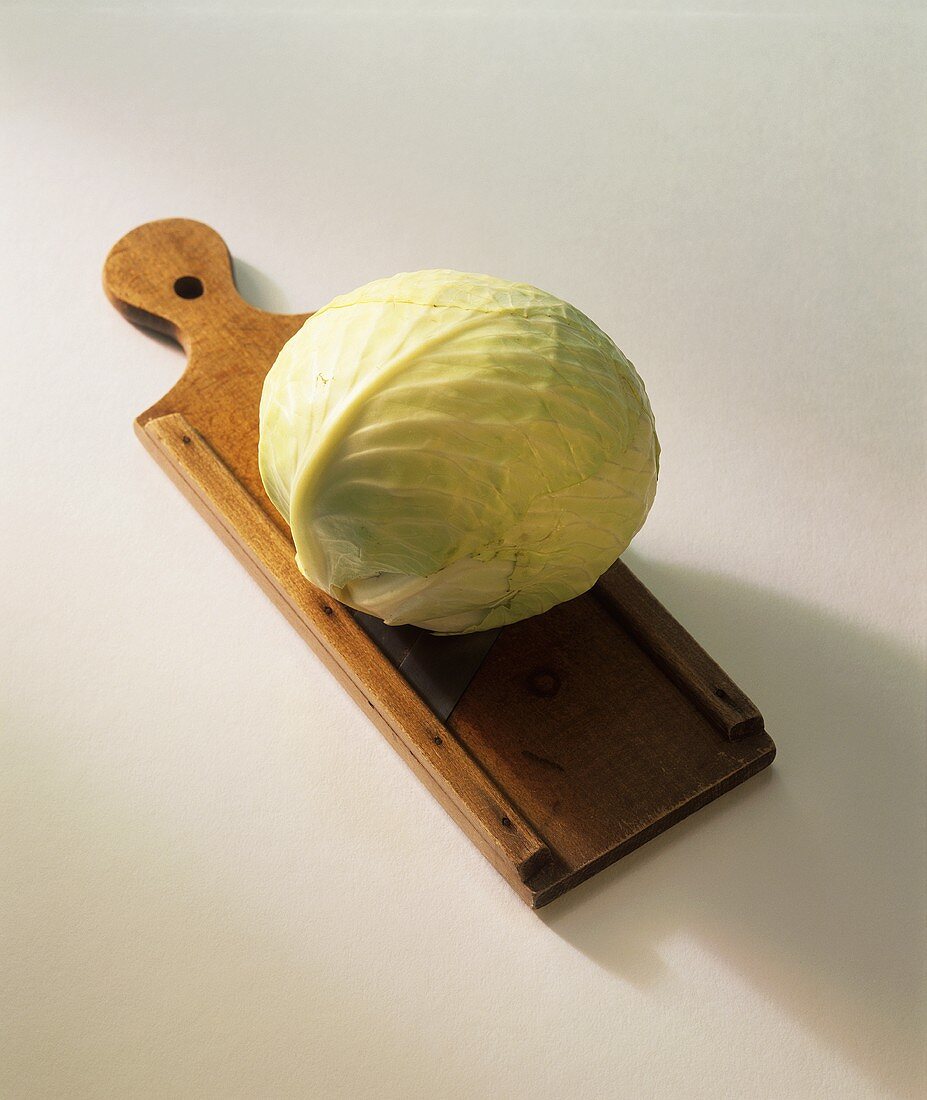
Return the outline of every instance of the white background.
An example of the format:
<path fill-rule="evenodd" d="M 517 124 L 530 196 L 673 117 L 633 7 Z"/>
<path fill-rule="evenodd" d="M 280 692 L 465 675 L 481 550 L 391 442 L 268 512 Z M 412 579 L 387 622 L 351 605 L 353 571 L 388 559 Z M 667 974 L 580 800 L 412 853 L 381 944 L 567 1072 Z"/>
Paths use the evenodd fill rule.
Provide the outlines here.
<path fill-rule="evenodd" d="M 473 4 L 445 10 L 399 4 L 387 9 L 179 6 L 5 7 L 0 15 L 0 362 L 3 368 L 0 665 L 4 959 L 0 1092 L 5 1097 L 769 1098 L 922 1096 L 924 812 L 923 585 L 924 556 L 924 36 L 912 5 L 641 6 Z M 208 221 L 229 241 L 245 297 L 267 308 L 302 310 L 393 271 L 445 266 L 533 282 L 574 302 L 614 336 L 647 381 L 665 453 L 657 505 L 626 560 L 757 702 L 780 749 L 774 767 L 538 915 L 527 909 L 459 832 L 138 444 L 130 424 L 183 370 L 181 352 L 130 327 L 103 299 L 99 272 L 108 247 L 137 223 L 174 214 Z"/>

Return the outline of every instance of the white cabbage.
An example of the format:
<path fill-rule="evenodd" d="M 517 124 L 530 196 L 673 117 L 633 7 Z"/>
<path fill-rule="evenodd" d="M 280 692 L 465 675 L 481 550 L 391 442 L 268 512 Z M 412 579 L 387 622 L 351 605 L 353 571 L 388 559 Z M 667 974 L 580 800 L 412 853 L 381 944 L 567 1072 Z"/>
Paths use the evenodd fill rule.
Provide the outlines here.
<path fill-rule="evenodd" d="M 631 363 L 601 330 L 573 306 L 536 288 L 484 276 L 443 270 L 396 275 L 337 298 L 313 315 L 283 348 L 265 381 L 260 410 L 260 472 L 269 497 L 290 524 L 301 572 L 314 584 L 338 600 L 396 625 L 411 623 L 437 633 L 463 633 L 492 628 L 538 614 L 589 589 L 625 548 L 646 519 L 656 488 L 659 448 L 645 388 Z"/>

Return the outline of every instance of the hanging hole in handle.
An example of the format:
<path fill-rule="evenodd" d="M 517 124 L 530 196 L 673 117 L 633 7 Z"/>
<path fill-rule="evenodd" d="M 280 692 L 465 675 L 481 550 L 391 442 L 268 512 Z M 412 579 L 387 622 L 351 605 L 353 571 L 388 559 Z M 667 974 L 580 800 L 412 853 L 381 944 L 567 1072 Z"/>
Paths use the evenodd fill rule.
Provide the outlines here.
<path fill-rule="evenodd" d="M 195 299 L 201 296 L 204 292 L 204 287 L 202 282 L 198 277 L 186 275 L 179 278 L 175 281 L 173 289 L 178 296 L 184 299 Z"/>

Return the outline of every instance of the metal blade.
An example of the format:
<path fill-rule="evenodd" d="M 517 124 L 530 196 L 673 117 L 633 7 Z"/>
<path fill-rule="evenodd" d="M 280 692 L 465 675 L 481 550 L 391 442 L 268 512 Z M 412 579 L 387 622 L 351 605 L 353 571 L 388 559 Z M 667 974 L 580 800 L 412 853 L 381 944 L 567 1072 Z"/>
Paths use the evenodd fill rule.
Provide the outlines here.
<path fill-rule="evenodd" d="M 382 620 L 362 612 L 347 608 L 349 612 L 389 660 L 398 668 L 417 640 L 425 632 L 413 626 L 388 626 Z"/>
<path fill-rule="evenodd" d="M 502 628 L 465 635 L 437 636 L 412 626 L 391 627 L 374 617 L 358 611 L 351 611 L 352 615 L 442 722 L 447 719 L 473 678 Z"/>
<path fill-rule="evenodd" d="M 498 629 L 463 635 L 437 636 L 424 632 L 414 644 L 399 666 L 400 672 L 419 692 L 441 721 L 446 720 L 469 685 L 502 629 Z"/>

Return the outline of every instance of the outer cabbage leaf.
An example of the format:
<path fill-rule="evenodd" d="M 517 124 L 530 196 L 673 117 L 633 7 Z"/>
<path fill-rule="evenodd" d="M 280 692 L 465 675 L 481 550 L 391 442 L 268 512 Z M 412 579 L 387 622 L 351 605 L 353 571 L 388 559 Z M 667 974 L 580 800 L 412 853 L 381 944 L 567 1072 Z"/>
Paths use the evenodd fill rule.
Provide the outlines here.
<path fill-rule="evenodd" d="M 441 270 L 396 275 L 337 298 L 313 315 L 282 349 L 265 382 L 261 403 L 260 470 L 268 495 L 291 526 L 300 570 L 310 581 L 337 599 L 395 625 L 411 623 L 438 633 L 462 633 L 492 628 L 532 616 L 587 590 L 623 551 L 646 519 L 656 488 L 659 448 L 649 401 L 634 367 L 602 331 L 574 307 L 536 288 L 484 276 Z"/>

